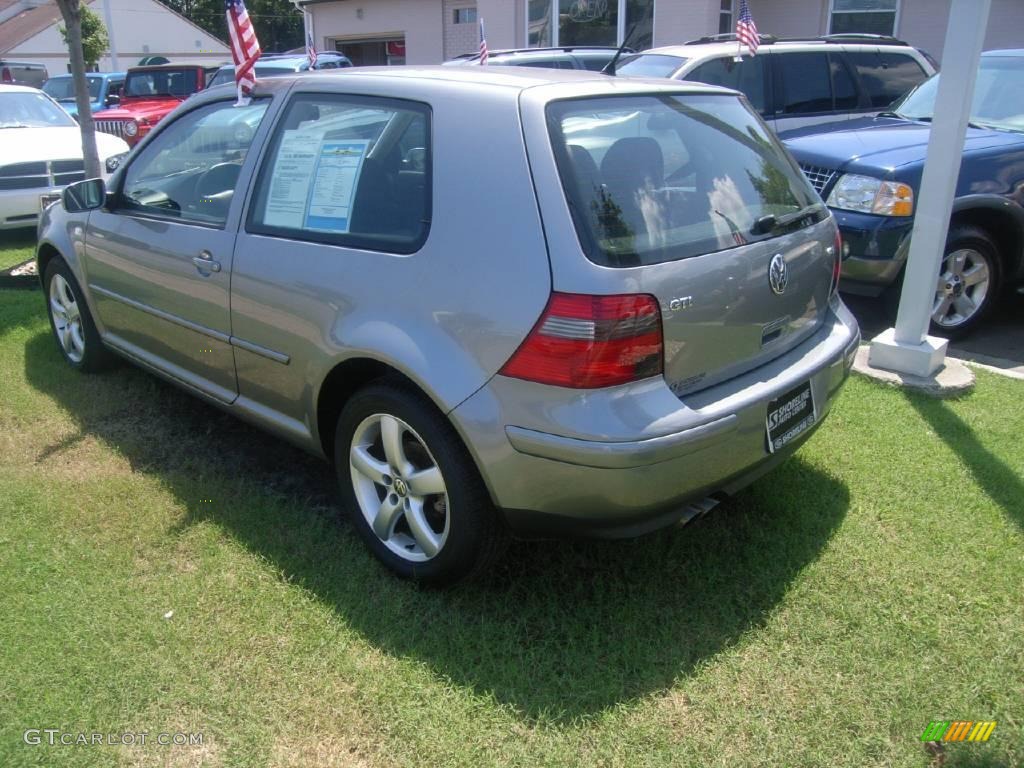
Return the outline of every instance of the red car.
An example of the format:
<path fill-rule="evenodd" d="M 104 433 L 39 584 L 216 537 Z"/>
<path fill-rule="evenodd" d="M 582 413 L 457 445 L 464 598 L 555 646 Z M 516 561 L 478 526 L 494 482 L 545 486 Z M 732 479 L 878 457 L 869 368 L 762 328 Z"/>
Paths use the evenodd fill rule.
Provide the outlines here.
<path fill-rule="evenodd" d="M 97 130 L 121 137 L 132 147 L 136 144 L 165 116 L 189 96 L 204 89 L 218 68 L 184 64 L 166 64 L 132 68 L 128 70 L 119 106 L 97 112 L 95 118 Z"/>

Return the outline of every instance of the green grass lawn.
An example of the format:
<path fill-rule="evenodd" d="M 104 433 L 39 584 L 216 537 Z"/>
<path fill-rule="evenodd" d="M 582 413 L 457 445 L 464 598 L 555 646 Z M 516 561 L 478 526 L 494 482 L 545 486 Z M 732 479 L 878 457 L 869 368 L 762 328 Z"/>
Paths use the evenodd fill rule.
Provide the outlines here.
<path fill-rule="evenodd" d="M 28 260 L 34 256 L 36 237 L 34 228 L 0 231 L 0 271 Z"/>
<path fill-rule="evenodd" d="M 98 377 L 77 376 L 64 366 L 49 335 L 40 291 L 0 292 L 0 766 L 689 766 L 932 766 L 919 736 L 934 719 L 998 720 L 989 743 L 948 745 L 944 766 L 1021 766 L 1024 756 L 1024 384 L 982 373 L 975 393 L 957 401 L 934 401 L 851 379 L 824 428 L 786 465 L 690 526 L 624 543 L 518 542 L 490 580 L 445 592 L 422 590 L 395 579 L 374 562 L 348 524 L 338 522 L 329 468 L 128 366 Z M 192 746 L 28 746 L 22 740 L 28 728 L 110 734 L 200 732 L 204 743 Z"/>

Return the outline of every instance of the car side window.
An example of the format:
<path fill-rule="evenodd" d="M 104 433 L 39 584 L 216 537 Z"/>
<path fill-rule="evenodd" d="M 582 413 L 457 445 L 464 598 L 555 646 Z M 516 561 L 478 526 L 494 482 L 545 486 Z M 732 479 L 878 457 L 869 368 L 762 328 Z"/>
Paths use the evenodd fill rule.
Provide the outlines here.
<path fill-rule="evenodd" d="M 765 90 L 764 57 L 744 57 L 741 62 L 736 62 L 732 56 L 717 58 L 702 64 L 685 76 L 686 80 L 728 87 L 742 92 L 759 113 L 764 114 L 766 105 Z"/>
<path fill-rule="evenodd" d="M 427 237 L 431 215 L 431 157 L 430 110 L 425 104 L 404 100 L 336 94 L 298 94 L 292 98 L 279 121 L 259 173 L 255 195 L 248 214 L 247 232 L 407 255 L 419 249 Z"/>
<path fill-rule="evenodd" d="M 246 153 L 269 103 L 268 99 L 260 99 L 243 108 L 226 101 L 208 105 L 185 114 L 166 127 L 127 167 L 121 192 L 121 207 L 126 210 L 216 226 L 224 226 Z"/>
<path fill-rule="evenodd" d="M 834 109 L 838 111 L 853 111 L 859 107 L 859 97 L 854 80 L 840 54 L 829 54 L 829 59 L 832 82 Z"/>
<path fill-rule="evenodd" d="M 796 115 L 826 113 L 833 110 L 830 65 L 826 53 L 801 52 L 793 53 L 775 54 L 774 59 L 775 79 L 779 105 L 778 112 L 785 115 Z"/>
<path fill-rule="evenodd" d="M 927 74 L 917 61 L 905 54 L 874 51 L 859 51 L 848 54 L 868 94 L 872 108 L 883 109 L 927 78 Z"/>

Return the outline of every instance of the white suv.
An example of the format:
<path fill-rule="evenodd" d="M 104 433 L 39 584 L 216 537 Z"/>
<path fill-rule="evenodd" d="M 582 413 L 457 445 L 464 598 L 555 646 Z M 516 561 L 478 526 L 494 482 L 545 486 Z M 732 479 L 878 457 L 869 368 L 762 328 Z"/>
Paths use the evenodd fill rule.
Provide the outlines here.
<path fill-rule="evenodd" d="M 616 69 L 617 75 L 635 77 L 665 77 L 726 86 L 742 92 L 778 134 L 807 126 L 844 120 L 879 112 L 936 71 L 933 60 L 924 52 L 894 38 L 859 35 L 833 35 L 815 39 L 781 40 L 762 35 L 757 55 L 753 56 L 729 34 L 692 41 L 681 45 L 656 48 L 624 57 Z M 737 54 L 742 52 L 742 61 L 736 61 Z"/>

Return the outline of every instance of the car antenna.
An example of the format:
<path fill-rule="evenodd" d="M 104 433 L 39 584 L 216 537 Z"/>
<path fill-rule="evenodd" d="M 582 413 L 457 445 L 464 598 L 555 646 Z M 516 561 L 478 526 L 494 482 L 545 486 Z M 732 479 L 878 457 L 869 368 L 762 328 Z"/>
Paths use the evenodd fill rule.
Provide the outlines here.
<path fill-rule="evenodd" d="M 616 65 L 618 60 L 627 46 L 626 45 L 636 27 L 638 22 L 634 22 L 625 36 L 622 43 L 611 60 L 601 71 L 601 73 L 612 76 L 616 76 Z"/>
<path fill-rule="evenodd" d="M 616 65 L 626 47 L 626 43 L 632 38 L 633 33 L 640 21 L 646 21 L 653 16 L 653 2 L 648 6 L 648 10 L 643 19 L 635 21 L 624 37 L 622 42 L 612 59 L 601 71 L 601 73 L 612 76 L 616 76 Z"/>

